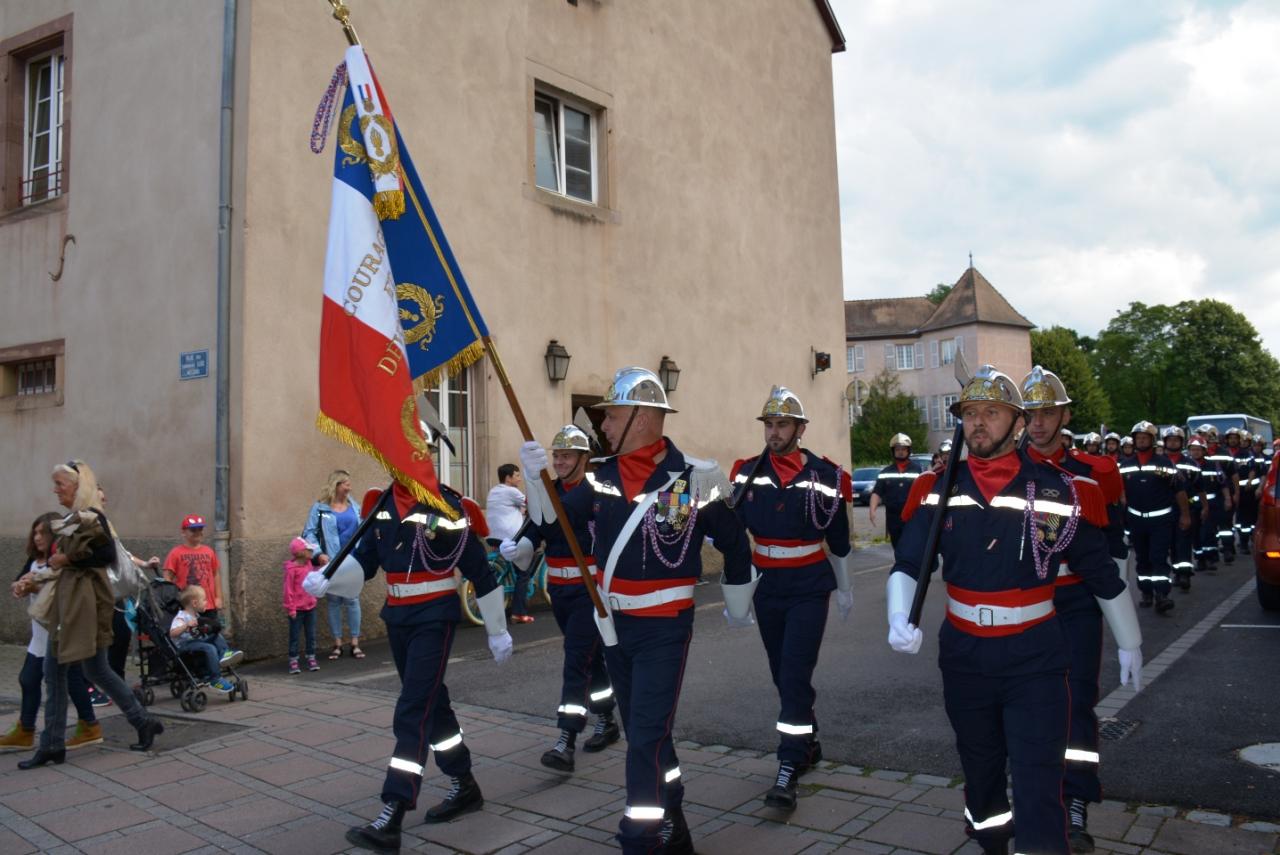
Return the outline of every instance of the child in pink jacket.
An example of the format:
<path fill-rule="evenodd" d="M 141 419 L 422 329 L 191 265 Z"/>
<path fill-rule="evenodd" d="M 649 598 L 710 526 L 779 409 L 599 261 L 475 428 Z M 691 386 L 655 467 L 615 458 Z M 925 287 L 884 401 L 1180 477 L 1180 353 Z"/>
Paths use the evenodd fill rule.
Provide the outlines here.
<path fill-rule="evenodd" d="M 295 537 L 290 544 L 291 559 L 283 563 L 283 606 L 289 617 L 289 675 L 301 674 L 299 659 L 299 631 L 305 629 L 307 666 L 309 671 L 319 671 L 319 666 L 316 657 L 316 625 L 315 608 L 317 599 L 303 591 L 302 582 L 313 567 L 311 561 L 314 550 L 313 546 L 300 537 Z"/>

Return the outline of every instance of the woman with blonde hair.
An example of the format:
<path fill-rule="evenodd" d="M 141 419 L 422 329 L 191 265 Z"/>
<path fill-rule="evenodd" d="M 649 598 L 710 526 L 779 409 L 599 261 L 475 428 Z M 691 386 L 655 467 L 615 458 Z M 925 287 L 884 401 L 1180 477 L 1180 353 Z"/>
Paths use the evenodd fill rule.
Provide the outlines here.
<path fill-rule="evenodd" d="M 48 653 L 45 658 L 46 701 L 44 726 L 37 751 L 31 759 L 18 763 L 21 770 L 65 762 L 65 740 L 68 666 L 79 662 L 86 677 L 116 703 L 131 725 L 137 729 L 138 741 L 129 747 L 145 752 L 164 728 L 158 719 L 148 714 L 123 681 L 109 666 L 106 654 L 113 640 L 114 597 L 106 570 L 118 557 L 111 527 L 101 509 L 96 478 L 91 468 L 79 459 L 55 466 L 52 476 L 54 494 L 68 513 L 52 524 L 55 550 L 47 564 L 58 575 L 48 584 L 55 585 L 46 622 L 49 629 Z"/>
<path fill-rule="evenodd" d="M 325 487 L 311 508 L 301 536 L 306 542 L 320 545 L 317 563 L 324 564 L 341 549 L 354 534 L 360 523 L 359 510 L 350 499 L 351 485 L 350 475 L 346 470 L 336 469 L 328 477 Z M 334 640 L 328 659 L 335 660 L 341 658 L 343 646 L 342 620 L 345 613 L 351 637 L 351 655 L 358 660 L 366 657 L 359 645 L 361 626 L 361 610 L 359 597 L 339 597 L 330 593 L 325 596 L 329 626 Z"/>

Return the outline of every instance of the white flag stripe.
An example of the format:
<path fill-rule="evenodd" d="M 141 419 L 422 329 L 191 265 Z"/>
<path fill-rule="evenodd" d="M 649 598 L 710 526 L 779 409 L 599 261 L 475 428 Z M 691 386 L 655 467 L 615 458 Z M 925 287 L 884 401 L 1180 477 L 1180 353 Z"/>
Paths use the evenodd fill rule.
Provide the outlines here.
<path fill-rule="evenodd" d="M 324 282 L 324 296 L 342 307 L 346 313 L 396 343 L 403 355 L 404 347 L 392 269 L 377 217 L 370 202 L 364 195 L 341 180 L 334 179 Z"/>

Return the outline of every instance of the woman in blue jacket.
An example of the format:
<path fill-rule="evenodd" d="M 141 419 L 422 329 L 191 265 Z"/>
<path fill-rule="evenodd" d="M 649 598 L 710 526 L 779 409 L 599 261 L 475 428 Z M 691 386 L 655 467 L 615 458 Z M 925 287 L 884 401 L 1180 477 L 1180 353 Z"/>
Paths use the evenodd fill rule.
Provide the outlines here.
<path fill-rule="evenodd" d="M 318 558 L 325 562 L 339 551 L 354 534 L 360 523 L 359 510 L 350 499 L 351 483 L 349 472 L 338 468 L 329 474 L 325 488 L 311 508 L 301 537 L 311 543 L 318 543 L 320 547 Z M 358 597 L 348 598 L 328 594 L 325 598 L 329 625 L 334 640 L 329 660 L 337 660 L 342 655 L 343 643 L 342 619 L 345 613 L 351 639 L 351 655 L 358 660 L 366 657 L 359 645 L 361 626 L 361 609 Z"/>

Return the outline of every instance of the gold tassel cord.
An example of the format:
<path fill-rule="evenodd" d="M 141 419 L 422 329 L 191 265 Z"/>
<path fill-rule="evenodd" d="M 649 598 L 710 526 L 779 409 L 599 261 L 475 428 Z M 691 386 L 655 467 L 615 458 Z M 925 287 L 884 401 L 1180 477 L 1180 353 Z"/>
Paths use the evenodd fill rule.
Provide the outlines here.
<path fill-rule="evenodd" d="M 394 465 L 364 437 L 321 412 L 316 416 L 316 427 L 320 432 L 372 457 L 382 465 L 394 479 L 411 492 L 416 499 L 451 520 L 458 520 L 460 513 L 439 497 Z"/>
<path fill-rule="evenodd" d="M 444 376 L 451 377 L 455 376 L 461 371 L 483 358 L 486 352 L 482 341 L 474 341 L 462 349 L 450 359 L 428 372 L 415 379 L 415 387 L 421 391 L 435 387 Z"/>

